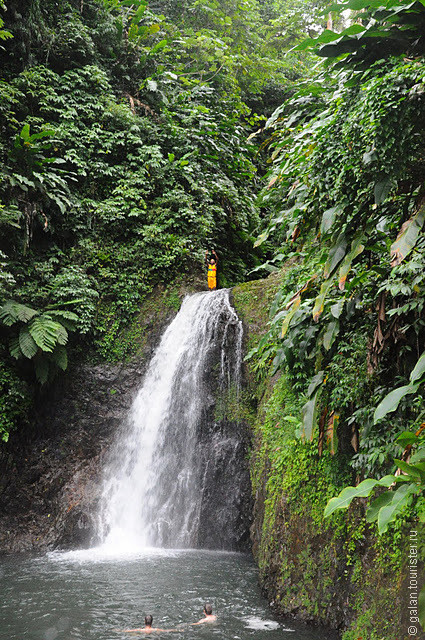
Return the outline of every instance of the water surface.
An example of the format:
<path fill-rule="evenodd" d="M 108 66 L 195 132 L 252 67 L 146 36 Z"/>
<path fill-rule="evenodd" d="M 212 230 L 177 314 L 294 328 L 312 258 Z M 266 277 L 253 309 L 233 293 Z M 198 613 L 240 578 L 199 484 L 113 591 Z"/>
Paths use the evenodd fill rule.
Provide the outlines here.
<path fill-rule="evenodd" d="M 0 563 L 0 640 L 118 640 L 144 637 L 197 640 L 244 639 L 267 640 L 329 640 L 324 630 L 301 626 L 291 621 L 283 622 L 274 617 L 260 592 L 257 582 L 257 570 L 251 558 L 243 554 L 201 551 L 174 551 L 157 549 L 131 556 L 113 557 L 102 551 L 93 550 L 65 553 L 54 552 L 46 556 L 26 557 L 18 556 L 3 558 Z M 142 627 L 145 613 L 154 615 L 154 627 L 182 629 L 174 632 L 148 635 L 121 633 L 115 629 Z M 203 603 L 211 602 L 218 619 L 216 623 L 192 627 L 189 623 L 202 619 Z"/>

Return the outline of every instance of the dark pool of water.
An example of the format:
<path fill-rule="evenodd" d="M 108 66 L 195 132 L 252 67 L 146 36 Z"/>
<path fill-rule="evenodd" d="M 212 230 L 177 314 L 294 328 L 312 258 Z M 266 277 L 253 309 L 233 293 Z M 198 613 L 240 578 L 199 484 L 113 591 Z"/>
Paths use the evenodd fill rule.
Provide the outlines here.
<path fill-rule="evenodd" d="M 193 551 L 153 551 L 130 557 L 112 557 L 96 551 L 57 553 L 34 557 L 9 556 L 0 560 L 0 640 L 129 640 L 147 636 L 139 633 L 127 634 L 115 630 L 143 626 L 144 614 L 154 615 L 154 626 L 165 628 L 178 627 L 182 630 L 148 636 L 174 639 L 205 640 L 254 638 L 260 640 L 328 640 L 329 636 L 324 630 L 301 626 L 291 621 L 283 622 L 275 618 L 260 593 L 257 582 L 257 570 L 250 557 L 239 554 Z M 216 623 L 192 627 L 189 623 L 201 619 L 203 604 L 207 601 L 211 602 L 218 619 Z"/>

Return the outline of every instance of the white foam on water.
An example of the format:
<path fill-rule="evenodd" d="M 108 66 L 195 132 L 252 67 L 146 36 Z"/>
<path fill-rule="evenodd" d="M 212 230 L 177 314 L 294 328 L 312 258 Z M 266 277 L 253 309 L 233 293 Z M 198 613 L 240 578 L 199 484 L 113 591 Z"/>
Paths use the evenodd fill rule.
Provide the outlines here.
<path fill-rule="evenodd" d="M 279 622 L 272 620 L 265 620 L 259 617 L 253 616 L 244 619 L 245 625 L 246 628 L 254 630 L 263 631 L 280 629 L 280 630 L 288 632 L 294 632 L 294 630 L 283 626 Z"/>
<path fill-rule="evenodd" d="M 149 547 L 126 547 L 120 550 L 119 548 L 106 545 L 101 546 L 88 549 L 75 550 L 69 551 L 56 551 L 50 552 L 46 555 L 50 561 L 61 563 L 97 563 L 121 561 L 127 561 L 132 562 L 141 559 L 147 559 L 161 557 L 175 557 L 179 554 L 177 550 Z"/>
<path fill-rule="evenodd" d="M 65 551 L 55 551 L 49 552 L 45 555 L 50 561 L 60 563 L 86 563 L 131 562 L 141 560 L 148 560 L 158 558 L 173 558 L 184 555 L 205 556 L 231 556 L 246 555 L 239 552 L 219 550 L 195 549 L 172 549 L 156 547 L 141 547 L 137 544 L 132 548 L 127 546 L 121 549 L 104 544 L 94 548 Z"/>

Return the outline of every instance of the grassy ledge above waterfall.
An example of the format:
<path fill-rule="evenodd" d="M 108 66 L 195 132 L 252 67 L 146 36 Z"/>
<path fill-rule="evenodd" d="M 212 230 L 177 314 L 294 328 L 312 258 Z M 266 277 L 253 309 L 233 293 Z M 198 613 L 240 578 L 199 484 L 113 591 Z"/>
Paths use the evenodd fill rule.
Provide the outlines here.
<path fill-rule="evenodd" d="M 254 501 L 254 518 L 251 532 L 254 554 L 259 565 L 262 589 L 279 613 L 329 625 L 340 630 L 344 640 L 402 640 L 408 639 L 409 532 L 419 531 L 416 540 L 421 540 L 422 525 L 408 508 L 400 519 L 382 536 L 377 537 L 375 527 L 364 520 L 365 502 L 354 504 L 345 512 L 338 512 L 326 520 L 323 515 L 327 501 L 347 485 L 354 484 L 359 472 L 355 467 L 356 455 L 344 433 L 343 415 L 333 434 L 328 431 L 328 442 L 319 446 L 317 432 L 307 442 L 302 437 L 302 408 L 306 401 L 307 387 L 302 368 L 295 355 L 293 364 L 275 371 L 272 323 L 275 299 L 293 290 L 315 269 L 315 259 L 312 255 L 287 262 L 283 269 L 264 280 L 246 283 L 233 289 L 235 307 L 245 326 L 246 353 L 251 354 L 246 364 L 249 397 L 256 406 L 255 416 L 252 420 L 252 446 L 250 464 Z M 367 373 L 367 340 L 369 317 L 355 319 L 330 361 L 326 392 L 343 406 L 354 402 L 359 409 L 373 402 L 373 389 L 378 383 Z M 416 544 L 419 556 L 424 558 L 424 542 Z"/>

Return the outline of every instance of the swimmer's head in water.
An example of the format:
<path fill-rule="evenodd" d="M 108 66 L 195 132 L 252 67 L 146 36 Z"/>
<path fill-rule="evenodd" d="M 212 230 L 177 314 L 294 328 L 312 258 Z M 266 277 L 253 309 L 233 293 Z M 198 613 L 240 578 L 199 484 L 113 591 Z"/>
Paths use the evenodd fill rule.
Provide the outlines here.
<path fill-rule="evenodd" d="M 152 626 L 153 620 L 153 619 L 152 615 L 149 615 L 145 616 L 145 625 L 148 626 Z"/>
<path fill-rule="evenodd" d="M 206 615 L 212 615 L 212 608 L 211 604 L 207 603 L 204 606 L 204 611 Z"/>

